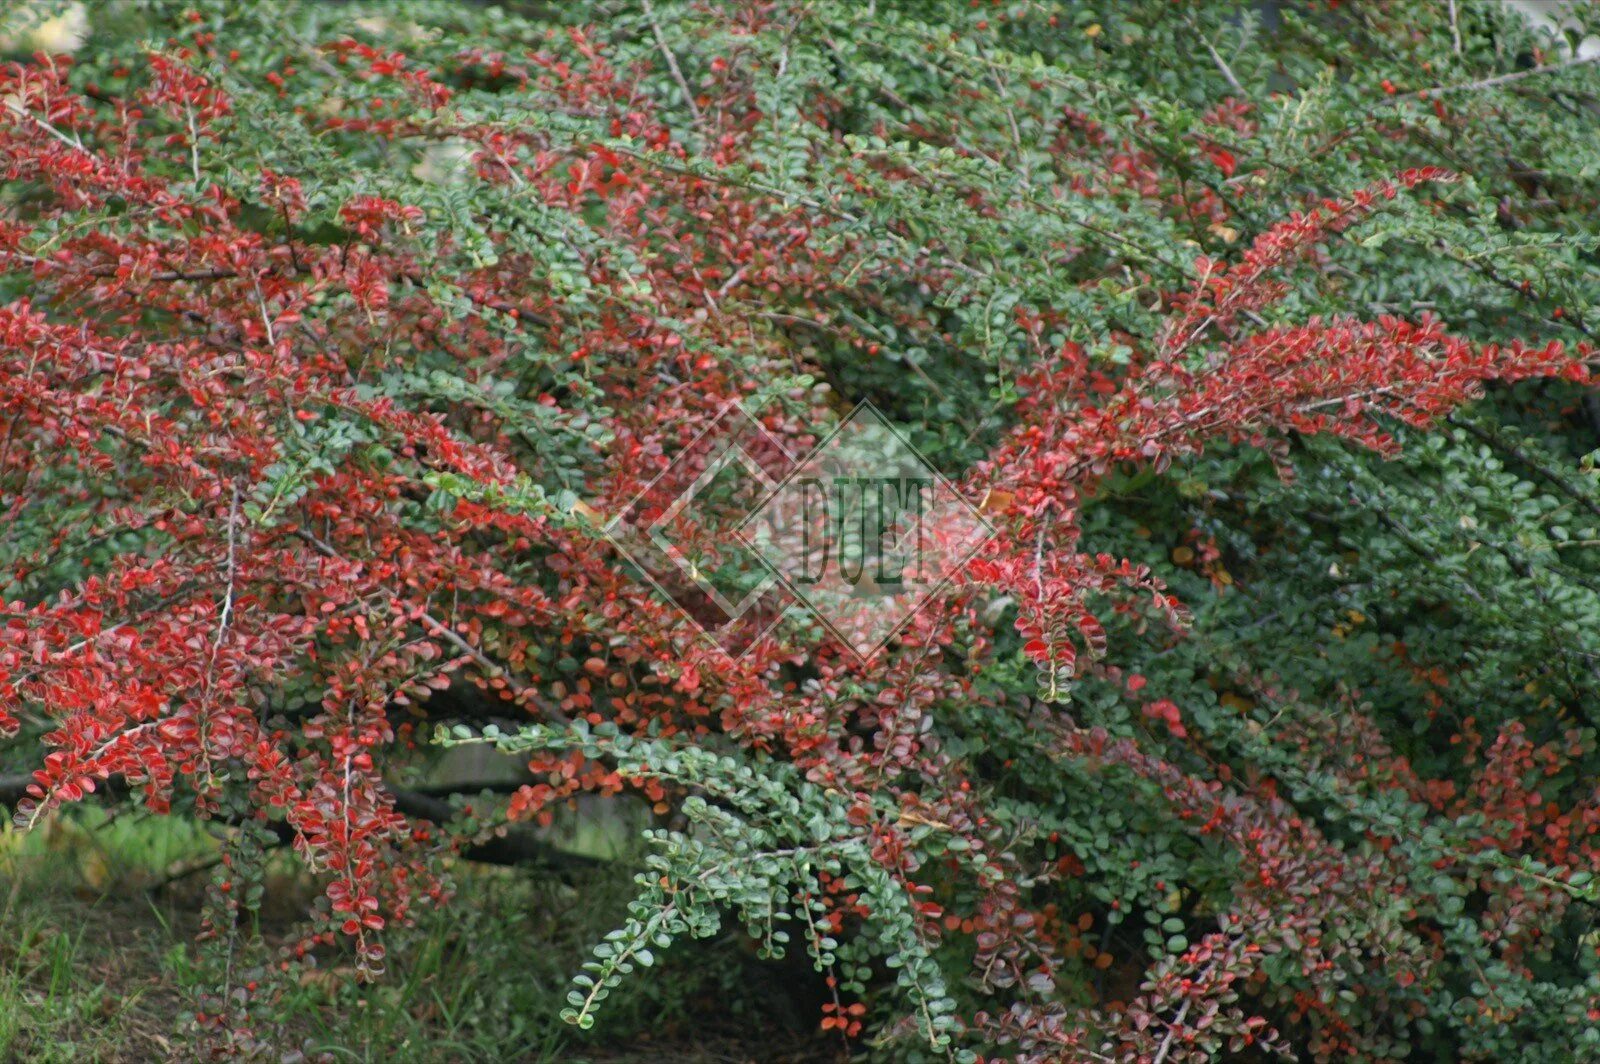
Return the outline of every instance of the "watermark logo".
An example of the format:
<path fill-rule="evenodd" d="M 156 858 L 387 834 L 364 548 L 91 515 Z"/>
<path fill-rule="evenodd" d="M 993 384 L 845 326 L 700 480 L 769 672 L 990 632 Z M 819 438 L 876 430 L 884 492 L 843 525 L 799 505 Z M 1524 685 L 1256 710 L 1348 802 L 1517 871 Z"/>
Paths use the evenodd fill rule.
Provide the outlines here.
<path fill-rule="evenodd" d="M 796 459 L 742 407 L 732 404 L 604 529 L 656 589 L 677 605 L 707 638 L 736 658 L 788 616 L 807 614 L 864 661 L 869 660 L 945 585 L 994 532 L 987 522 L 875 407 L 863 402 L 805 456 Z"/>
<path fill-rule="evenodd" d="M 725 406 L 716 420 L 673 459 L 669 466 L 602 527 L 605 534 L 663 597 L 677 606 L 704 637 L 736 659 L 800 603 L 767 563 L 733 532 L 765 497 L 783 483 L 796 465 L 785 447 L 738 403 Z"/>

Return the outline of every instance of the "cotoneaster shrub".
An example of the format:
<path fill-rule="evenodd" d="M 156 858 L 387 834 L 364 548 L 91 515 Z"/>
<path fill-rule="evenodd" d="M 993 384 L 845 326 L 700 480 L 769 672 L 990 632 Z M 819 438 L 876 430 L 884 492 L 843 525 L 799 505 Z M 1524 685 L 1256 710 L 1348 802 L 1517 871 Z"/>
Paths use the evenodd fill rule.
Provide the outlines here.
<path fill-rule="evenodd" d="M 362 978 L 382 977 L 385 927 L 449 893 L 439 860 L 506 818 L 543 820 L 580 791 L 644 798 L 660 818 L 635 903 L 572 986 L 570 1021 L 603 1024 L 605 997 L 677 940 L 743 924 L 766 954 L 809 953 L 832 996 L 819 1022 L 865 1056 L 904 1060 L 1558 1059 L 1598 1040 L 1595 736 L 1600 500 L 1588 464 L 1600 418 L 1587 389 L 1595 260 L 1594 69 L 1491 5 L 680 4 L 574 6 L 133 4 L 95 10 L 79 53 L 18 59 L 0 72 L 0 399 L 4 585 L 0 701 L 14 756 L 34 770 L 15 808 L 24 827 L 94 793 L 217 819 L 229 845 L 207 918 L 215 979 L 195 1018 L 212 1051 L 275 1052 L 271 1009 L 284 970 L 350 950 Z M 735 398 L 798 450 L 862 397 L 895 414 L 1001 531 L 988 550 L 868 668 L 806 631 L 785 631 L 731 664 L 631 577 L 598 529 Z M 441 723 L 448 742 L 494 741 L 528 759 L 536 782 L 463 818 L 400 803 Z M 278 957 L 249 939 L 266 850 L 283 841 L 326 883 L 304 939 Z"/>

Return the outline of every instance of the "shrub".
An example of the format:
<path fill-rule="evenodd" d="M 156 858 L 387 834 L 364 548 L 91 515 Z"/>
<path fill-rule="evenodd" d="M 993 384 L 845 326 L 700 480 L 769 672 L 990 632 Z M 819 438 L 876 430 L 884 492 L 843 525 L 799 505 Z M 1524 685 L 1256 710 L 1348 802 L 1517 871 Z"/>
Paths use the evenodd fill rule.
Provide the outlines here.
<path fill-rule="evenodd" d="M 326 885 L 309 932 L 273 968 L 349 947 L 364 978 L 382 974 L 385 927 L 449 892 L 437 857 L 503 817 L 537 820 L 580 792 L 641 794 L 661 817 L 630 913 L 574 981 L 568 1018 L 587 1027 L 612 989 L 674 943 L 737 918 L 768 954 L 806 950 L 834 995 L 820 1023 L 883 1058 L 1181 1060 L 1252 1051 L 1355 1058 L 1546 1059 L 1596 1035 L 1594 729 L 1599 495 L 1578 456 L 1595 444 L 1587 377 L 1596 173 L 1586 139 L 1596 70 L 1491 5 L 1312 5 L 1263 15 L 1247 5 L 668 4 L 581 9 L 148 3 L 96 11 L 82 52 L 20 60 L 0 73 L 0 285 L 0 483 L 6 509 L 0 711 L 37 767 L 16 812 L 24 826 L 107 787 L 160 812 L 181 805 L 230 827 L 208 928 L 222 961 L 196 1019 L 218 1046 L 249 1053 L 269 1039 L 270 974 L 240 964 L 265 849 L 286 840 Z M 736 661 L 683 635 L 678 613 L 630 576 L 599 529 L 735 398 L 798 449 L 860 397 L 896 415 L 1000 530 L 990 547 L 867 668 L 806 632 L 781 631 Z M 401 797 L 439 723 L 526 756 L 536 779 L 491 814 L 406 813 Z"/>

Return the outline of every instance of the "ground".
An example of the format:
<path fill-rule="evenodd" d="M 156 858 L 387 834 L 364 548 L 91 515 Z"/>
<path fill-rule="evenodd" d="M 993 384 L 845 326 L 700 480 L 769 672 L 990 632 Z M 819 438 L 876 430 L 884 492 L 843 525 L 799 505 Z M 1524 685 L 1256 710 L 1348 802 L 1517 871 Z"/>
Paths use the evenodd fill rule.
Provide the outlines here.
<path fill-rule="evenodd" d="M 391 937 L 390 969 L 383 981 L 362 988 L 343 976 L 336 959 L 299 975 L 283 1002 L 278 1043 L 313 1060 L 423 1062 L 463 1061 L 616 1064 L 801 1064 L 839 1061 L 843 1047 L 816 1034 L 816 1014 L 795 990 L 795 971 L 757 961 L 736 935 L 671 951 L 666 978 L 633 982 L 615 997 L 593 1033 L 579 1033 L 557 1018 L 568 987 L 592 944 L 622 915 L 631 883 L 625 871 L 567 884 L 522 870 L 463 865 L 450 869 L 458 891 L 451 906 L 424 911 L 417 926 Z M 7 827 L 0 844 L 0 1061 L 142 1063 L 187 1057 L 182 1025 L 199 979 L 194 940 L 215 843 L 198 825 L 179 819 L 126 814 L 114 821 L 90 809 L 63 816 L 27 836 Z M 282 943 L 300 924 L 315 890 L 287 857 L 270 872 L 261 926 L 269 944 Z"/>

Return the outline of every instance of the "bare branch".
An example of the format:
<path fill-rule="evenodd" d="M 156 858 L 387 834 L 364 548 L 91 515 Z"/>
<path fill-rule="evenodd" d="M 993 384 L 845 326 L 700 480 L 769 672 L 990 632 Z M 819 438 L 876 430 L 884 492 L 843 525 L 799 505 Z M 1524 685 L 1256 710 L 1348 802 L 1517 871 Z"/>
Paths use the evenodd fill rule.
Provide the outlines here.
<path fill-rule="evenodd" d="M 1474 81 L 1445 86 L 1436 87 L 1424 90 L 1431 94 L 1460 91 L 1469 91 L 1480 90 L 1523 80 L 1532 77 L 1561 71 L 1593 63 L 1600 61 L 1600 52 L 1589 56 L 1578 57 L 1561 62 L 1542 65 L 1523 70 Z"/>
<path fill-rule="evenodd" d="M 671 73 L 683 94 L 696 124 L 702 124 L 702 116 L 695 101 L 694 95 L 684 76 L 656 18 L 651 0 L 642 0 L 642 8 Z"/>

